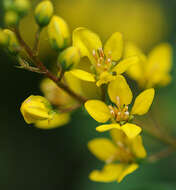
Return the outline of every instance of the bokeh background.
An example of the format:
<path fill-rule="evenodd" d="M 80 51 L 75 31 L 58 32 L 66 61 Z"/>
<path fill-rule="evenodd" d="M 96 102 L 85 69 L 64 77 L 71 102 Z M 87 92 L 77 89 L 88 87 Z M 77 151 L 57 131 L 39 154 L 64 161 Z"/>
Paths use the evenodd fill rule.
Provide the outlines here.
<path fill-rule="evenodd" d="M 87 142 L 98 135 L 95 131 L 96 122 L 85 114 L 81 109 L 73 114 L 71 123 L 63 127 L 48 131 L 40 130 L 26 124 L 23 119 L 19 110 L 21 102 L 27 97 L 32 94 L 41 94 L 39 87 L 41 76 L 26 71 L 15 69 L 15 60 L 1 50 L 0 53 L 0 81 L 1 86 L 0 95 L 0 189 L 5 190 L 17 189 L 20 190 L 50 190 L 60 189 L 67 190 L 113 190 L 117 189 L 124 190 L 176 190 L 176 153 L 154 164 L 145 164 L 137 171 L 128 177 L 120 184 L 114 183 L 108 184 L 91 182 L 88 178 L 88 175 L 91 170 L 102 166 L 102 163 L 89 153 L 87 146 Z M 72 30 L 79 26 L 85 26 L 99 33 L 103 40 L 107 39 L 113 32 L 119 31 L 125 34 L 126 40 L 131 40 L 135 42 L 147 52 L 155 45 L 160 42 L 167 41 L 172 44 L 175 52 L 176 34 L 176 24 L 175 20 L 176 0 L 69 0 L 53 0 L 56 13 L 64 18 L 68 23 Z M 176 136 L 176 79 L 175 58 L 172 72 L 173 80 L 169 86 L 158 90 L 154 105 L 156 116 L 161 124 L 166 127 L 171 134 Z M 31 13 L 28 17 L 24 19 L 21 25 L 21 32 L 30 45 L 33 43 L 33 37 L 36 27 Z M 40 57 L 46 64 L 50 65 L 57 55 L 52 52 L 47 39 L 46 32 L 43 32 L 41 44 L 41 50 Z M 161 150 L 164 145 L 158 142 L 149 136 L 145 135 L 144 142 L 149 153 Z M 2 0 L 0 2 L 0 23 L 3 28 L 3 15 Z M 37 1 L 30 0 L 34 7 Z"/>

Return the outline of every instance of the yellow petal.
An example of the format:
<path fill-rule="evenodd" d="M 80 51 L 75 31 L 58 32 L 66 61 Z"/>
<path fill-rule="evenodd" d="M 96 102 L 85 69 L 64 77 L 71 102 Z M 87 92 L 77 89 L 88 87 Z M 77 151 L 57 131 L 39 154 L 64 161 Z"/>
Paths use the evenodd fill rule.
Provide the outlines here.
<path fill-rule="evenodd" d="M 107 84 L 109 82 L 113 80 L 115 80 L 116 77 L 112 75 L 108 72 L 105 72 L 101 73 L 101 74 L 98 81 L 97 81 L 96 85 L 99 87 L 103 84 Z"/>
<path fill-rule="evenodd" d="M 37 121 L 35 124 L 36 127 L 41 129 L 45 129 L 46 130 L 56 128 L 62 126 L 66 124 L 70 121 L 70 115 L 66 113 L 62 114 L 57 114 L 55 113 L 52 119 L 48 120 Z"/>
<path fill-rule="evenodd" d="M 134 163 L 132 164 L 131 164 L 124 168 L 124 169 L 119 176 L 117 180 L 119 183 L 124 179 L 124 177 L 130 174 L 136 170 L 136 168 L 137 170 L 139 166 L 137 165 L 139 164 Z"/>
<path fill-rule="evenodd" d="M 154 48 L 149 55 L 149 60 L 147 67 L 147 72 L 150 72 L 147 74 L 153 74 L 159 72 L 169 72 L 171 68 L 172 64 L 172 48 L 169 44 L 165 43 L 162 43 Z"/>
<path fill-rule="evenodd" d="M 97 131 L 99 132 L 103 132 L 108 131 L 112 129 L 121 129 L 120 125 L 116 123 L 117 124 L 108 124 L 102 125 L 96 128 Z"/>
<path fill-rule="evenodd" d="M 159 83 L 160 86 L 165 86 L 169 84 L 171 82 L 172 78 L 170 74 L 164 74 L 161 78 L 160 82 Z"/>
<path fill-rule="evenodd" d="M 39 96 L 34 96 L 32 95 L 26 99 L 22 104 L 20 110 L 23 116 L 26 123 L 30 124 L 34 123 L 39 120 L 44 120 L 51 119 L 52 117 L 51 113 L 50 115 L 51 107 L 50 109 L 50 104 L 46 98 Z"/>
<path fill-rule="evenodd" d="M 123 49 L 123 37 L 121 33 L 117 32 L 113 34 L 112 35 L 107 41 L 104 47 L 104 52 L 106 56 L 111 56 L 112 60 L 117 61 L 122 57 Z"/>
<path fill-rule="evenodd" d="M 110 133 L 113 140 L 116 144 L 119 142 L 121 142 L 125 144 L 127 143 L 125 142 L 127 137 L 123 131 L 118 129 L 115 129 L 115 128 L 111 130 Z"/>
<path fill-rule="evenodd" d="M 119 103 L 120 100 L 120 105 L 127 105 L 131 103 L 132 99 L 133 96 L 131 91 L 124 77 L 120 75 L 117 75 L 116 79 L 114 81 L 110 82 L 109 86 L 108 87 L 108 93 L 110 98 L 112 102 L 117 103 L 117 99 Z"/>
<path fill-rule="evenodd" d="M 105 138 L 97 138 L 95 139 L 94 139 L 90 141 L 89 140 L 88 146 L 89 150 L 99 159 L 103 161 L 108 162 L 108 161 L 113 159 L 115 154 L 116 154 L 117 149 L 115 145 L 109 140 Z"/>
<path fill-rule="evenodd" d="M 124 73 L 128 69 L 135 64 L 138 64 L 139 60 L 140 59 L 136 56 L 132 56 L 134 57 L 127 58 L 121 61 L 114 67 L 112 71 L 114 71 L 118 74 L 120 74 Z"/>
<path fill-rule="evenodd" d="M 106 183 L 116 181 L 119 176 L 122 173 L 124 166 L 123 164 L 107 164 L 109 165 L 105 165 L 103 169 L 101 170 L 103 171 L 96 170 L 92 171 L 89 176 L 90 180 L 98 182 L 102 182 Z"/>
<path fill-rule="evenodd" d="M 143 79 L 145 66 L 146 64 L 147 58 L 139 48 L 134 44 L 130 42 L 129 42 L 125 44 L 125 48 L 124 57 L 127 58 L 134 56 L 138 56 L 139 60 L 137 63 L 138 64 L 133 64 L 132 67 L 131 65 L 127 71 L 127 74 L 133 79 L 138 81 L 139 79 L 140 81 L 142 77 Z"/>
<path fill-rule="evenodd" d="M 141 130 L 142 129 L 138 126 L 134 124 L 129 123 L 125 123 L 127 124 L 121 126 L 121 130 L 127 135 L 127 137 L 131 139 L 136 137 L 136 136 L 140 134 Z"/>
<path fill-rule="evenodd" d="M 139 134 L 138 136 L 131 140 L 131 148 L 134 155 L 138 158 L 145 158 L 147 154 L 145 149 L 143 145 L 142 138 Z"/>
<path fill-rule="evenodd" d="M 95 120 L 99 122 L 104 123 L 108 121 L 110 119 L 111 115 L 110 111 L 108 107 L 104 102 L 97 100 L 89 100 L 85 103 L 85 107 L 87 111 Z"/>
<path fill-rule="evenodd" d="M 134 105 L 132 109 L 131 114 L 135 114 L 142 115 L 148 112 L 149 109 L 153 101 L 155 92 L 153 88 L 149 89 L 148 89 L 139 94 L 136 99 L 134 103 Z"/>
<path fill-rule="evenodd" d="M 72 73 L 71 74 L 78 78 L 82 80 L 91 82 L 95 82 L 95 78 L 94 75 L 88 72 L 78 69 L 75 69 L 68 72 Z"/>
<path fill-rule="evenodd" d="M 98 35 L 91 31 L 85 28 L 81 27 L 80 27 L 76 29 L 75 29 L 73 33 L 73 46 L 78 47 L 78 48 L 80 51 L 82 56 L 87 56 L 93 64 L 94 62 L 95 64 L 95 60 L 93 56 L 93 52 L 94 50 L 96 51 L 100 48 L 102 48 L 102 44 L 100 39 Z"/>

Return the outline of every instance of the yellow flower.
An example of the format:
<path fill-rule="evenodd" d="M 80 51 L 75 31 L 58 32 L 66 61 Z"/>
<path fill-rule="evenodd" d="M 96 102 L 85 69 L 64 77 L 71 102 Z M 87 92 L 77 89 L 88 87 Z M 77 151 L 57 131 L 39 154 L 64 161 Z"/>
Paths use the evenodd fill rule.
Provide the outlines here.
<path fill-rule="evenodd" d="M 83 70 L 77 69 L 72 70 L 69 72 L 75 76 L 83 80 L 91 82 L 96 82 L 97 86 L 102 86 L 100 85 L 105 84 L 115 79 L 115 76 L 124 72 L 133 64 L 134 64 L 139 61 L 138 60 L 137 56 L 135 56 L 122 60 L 121 61 L 122 58 L 124 47 L 123 37 L 122 34 L 117 32 L 111 35 L 111 36 L 107 41 L 104 46 L 104 48 L 102 48 L 102 43 L 98 35 L 89 30 L 85 28 L 77 28 L 73 33 L 73 46 L 77 47 L 80 51 L 81 52 L 81 56 L 84 57 L 84 56 L 88 57 L 92 64 L 92 73 L 89 73 Z"/>
<path fill-rule="evenodd" d="M 113 129 L 112 131 L 111 129 L 111 136 L 113 141 L 110 140 L 105 138 L 98 138 L 94 139 L 88 143 L 88 147 L 91 152 L 99 159 L 104 162 L 105 162 L 105 166 L 104 167 L 101 171 L 97 170 L 92 171 L 89 176 L 90 179 L 97 182 L 104 182 L 106 183 L 115 181 L 120 182 L 124 179 L 124 177 L 133 172 L 139 167 L 137 160 L 146 158 L 146 153 L 145 149 L 143 145 L 141 136 L 139 135 L 132 139 L 128 138 L 123 131 L 117 129 Z"/>
<path fill-rule="evenodd" d="M 38 121 L 44 120 L 49 122 L 49 120 L 51 120 L 53 116 L 53 112 L 51 108 L 51 106 L 47 99 L 43 97 L 39 96 L 34 96 L 32 95 L 26 99 L 22 104 L 20 109 L 25 121 L 29 124 L 36 123 Z"/>
<path fill-rule="evenodd" d="M 39 26 L 43 27 L 49 24 L 51 18 L 53 14 L 53 5 L 51 1 L 45 0 L 47 1 L 40 2 L 37 6 L 35 10 L 35 17 L 36 21 L 39 25 Z"/>
<path fill-rule="evenodd" d="M 154 95 L 154 89 L 152 88 L 144 91 L 138 95 L 130 112 L 128 106 L 131 102 L 133 97 L 133 95 L 124 77 L 120 75 L 118 75 L 115 80 L 111 82 L 108 86 L 108 94 L 110 98 L 110 99 L 115 105 L 116 106 L 107 105 L 103 102 L 99 100 L 89 100 L 85 103 L 85 107 L 89 114 L 97 121 L 101 123 L 105 123 L 110 120 L 114 123 L 110 124 L 105 124 L 100 126 L 96 128 L 97 131 L 102 132 L 113 129 L 114 128 L 122 130 L 129 138 L 133 138 L 138 135 L 141 131 L 141 128 L 138 126 L 129 122 L 133 117 L 133 115 L 142 115 L 148 112 L 149 109 L 153 101 Z"/>
<path fill-rule="evenodd" d="M 164 86 L 168 84 L 171 80 L 170 71 L 171 71 L 172 63 L 172 56 L 173 58 L 172 48 L 169 44 L 165 43 L 160 44 L 153 49 L 149 54 L 148 56 L 144 55 L 144 53 L 137 47 L 133 44 L 131 43 L 126 44 L 125 57 L 130 57 L 136 55 L 139 57 L 139 61 L 137 64 L 133 65 L 129 68 L 127 72 L 130 77 L 138 82 L 139 86 L 143 88 L 148 88 L 156 86 Z"/>
<path fill-rule="evenodd" d="M 56 128 L 64 125 L 68 123 L 69 123 L 70 119 L 70 114 L 68 113 L 54 113 L 52 117 L 52 119 L 48 120 L 39 120 L 35 122 L 35 126 L 38 128 L 47 130 Z"/>
<path fill-rule="evenodd" d="M 68 46 L 70 42 L 70 32 L 67 23 L 62 18 L 57 16 L 53 16 L 48 26 L 48 34 L 50 43 L 53 49 L 55 49 L 57 51 L 64 48 Z"/>

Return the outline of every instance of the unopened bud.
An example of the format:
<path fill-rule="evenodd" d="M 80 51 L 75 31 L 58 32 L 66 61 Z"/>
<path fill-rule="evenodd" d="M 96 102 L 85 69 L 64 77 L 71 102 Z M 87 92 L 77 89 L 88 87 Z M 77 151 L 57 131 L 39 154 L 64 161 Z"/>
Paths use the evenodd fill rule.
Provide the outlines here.
<path fill-rule="evenodd" d="M 3 31 L 8 37 L 8 48 L 9 52 L 13 54 L 17 54 L 19 52 L 20 46 L 16 37 L 14 33 L 13 31 L 12 33 L 12 31 L 8 29 L 4 29 Z"/>
<path fill-rule="evenodd" d="M 57 16 L 53 16 L 48 26 L 48 30 L 49 40 L 52 47 L 54 49 L 58 51 L 59 50 L 65 48 L 69 45 L 70 41 L 70 34 L 69 29 L 67 24 L 62 18 Z"/>
<path fill-rule="evenodd" d="M 25 15 L 29 12 L 30 8 L 31 4 L 30 6 L 30 1 L 28 0 L 14 0 L 14 9 L 20 16 L 24 16 Z"/>
<path fill-rule="evenodd" d="M 63 69 L 66 70 L 68 70 L 74 66 L 78 65 L 80 61 L 80 53 L 78 49 L 79 48 L 77 48 L 73 46 L 70 47 L 61 52 L 58 58 L 58 64 L 61 64 Z"/>
<path fill-rule="evenodd" d="M 37 23 L 40 27 L 44 27 L 44 26 L 48 25 L 53 15 L 53 3 L 52 5 L 51 1 L 45 0 L 47 1 L 44 1 L 38 4 L 35 10 L 35 18 Z"/>
<path fill-rule="evenodd" d="M 41 96 L 35 96 L 31 95 L 33 96 L 28 97 L 22 104 L 20 109 L 26 123 L 30 124 L 34 123 L 38 121 L 44 120 L 48 120 L 52 118 L 52 110 L 50 104 L 47 99 Z"/>
<path fill-rule="evenodd" d="M 15 1 L 11 0 L 3 0 L 3 6 L 6 11 L 13 10 L 14 7 L 14 3 L 13 2 Z"/>
<path fill-rule="evenodd" d="M 0 30 L 0 46 L 6 47 L 6 45 L 7 47 L 9 43 L 9 39 L 7 34 L 1 29 Z"/>
<path fill-rule="evenodd" d="M 4 18 L 6 26 L 8 26 L 12 27 L 18 24 L 19 20 L 19 17 L 17 13 L 13 11 L 7 11 L 5 14 L 5 18 Z"/>

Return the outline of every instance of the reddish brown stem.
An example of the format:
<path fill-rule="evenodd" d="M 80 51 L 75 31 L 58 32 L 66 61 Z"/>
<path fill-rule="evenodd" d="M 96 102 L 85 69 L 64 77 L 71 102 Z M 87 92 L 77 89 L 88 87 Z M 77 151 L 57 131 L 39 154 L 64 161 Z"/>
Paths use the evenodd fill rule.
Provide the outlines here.
<path fill-rule="evenodd" d="M 24 48 L 28 55 L 33 61 L 33 62 L 37 68 L 38 68 L 43 72 L 45 76 L 49 78 L 53 81 L 62 89 L 74 98 L 81 103 L 84 103 L 87 99 L 77 94 L 73 91 L 66 85 L 60 81 L 59 82 L 59 78 L 49 71 L 44 65 L 33 52 L 31 49 L 26 43 L 21 36 L 18 28 L 15 28 L 14 31 L 19 42 L 23 48 Z"/>

